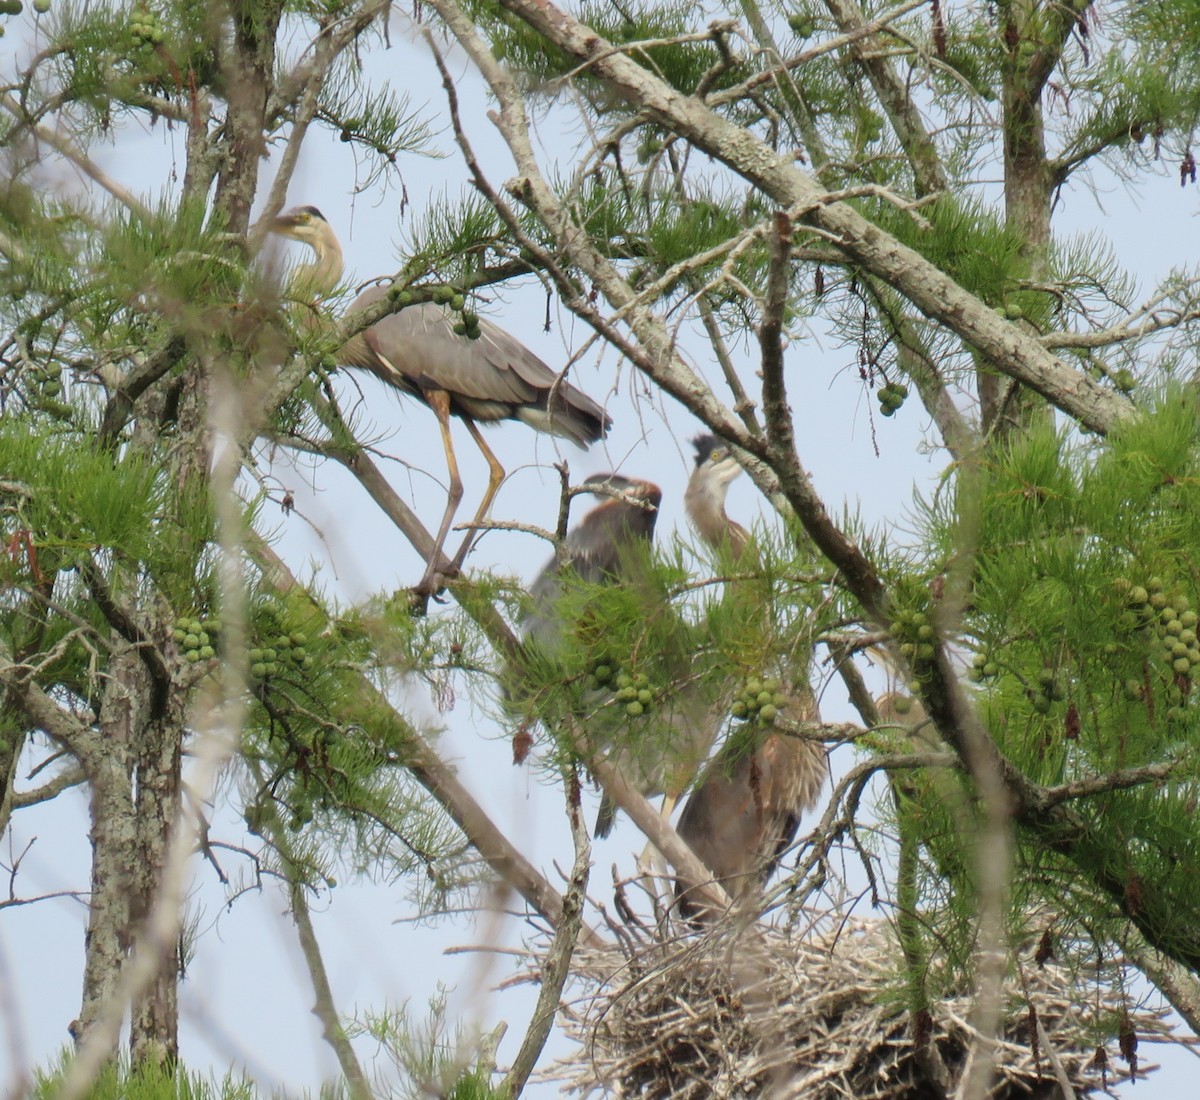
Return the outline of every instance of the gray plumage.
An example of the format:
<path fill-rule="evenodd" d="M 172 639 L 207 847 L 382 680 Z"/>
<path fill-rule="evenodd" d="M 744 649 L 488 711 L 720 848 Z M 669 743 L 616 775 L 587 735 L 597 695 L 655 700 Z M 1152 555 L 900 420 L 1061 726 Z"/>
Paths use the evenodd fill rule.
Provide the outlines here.
<path fill-rule="evenodd" d="M 435 587 L 436 566 L 463 492 L 448 422 L 450 415 L 461 419 L 489 465 L 489 482 L 471 526 L 475 528 L 487 514 L 506 473 L 476 427 L 476 423 L 515 420 L 586 447 L 604 436 L 612 422 L 596 402 L 569 383 L 514 337 L 486 319 L 478 319 L 478 339 L 453 331 L 464 315 L 435 303 L 420 303 L 389 314 L 347 340 L 338 351 L 339 364 L 366 369 L 386 383 L 428 405 L 437 416 L 449 475 L 448 498 L 429 563 L 417 591 L 428 595 Z M 311 246 L 316 262 L 296 268 L 291 281 L 298 292 L 320 296 L 331 293 L 344 272 L 341 247 L 322 213 L 313 205 L 293 208 L 271 222 L 272 231 Z M 360 293 L 351 307 L 352 314 L 376 305 L 390 293 L 387 287 L 373 286 Z M 474 539 L 473 529 L 464 539 L 449 572 L 458 572 Z"/>

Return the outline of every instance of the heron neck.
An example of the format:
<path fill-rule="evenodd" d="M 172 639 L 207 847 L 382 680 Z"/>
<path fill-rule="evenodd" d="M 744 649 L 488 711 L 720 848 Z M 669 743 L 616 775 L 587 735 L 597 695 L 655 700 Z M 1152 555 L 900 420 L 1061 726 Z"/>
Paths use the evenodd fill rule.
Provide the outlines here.
<path fill-rule="evenodd" d="M 723 494 L 718 495 L 689 486 L 685 494 L 685 509 L 689 519 L 704 542 L 718 552 L 730 552 L 735 559 L 741 558 L 750 544 L 750 537 L 746 529 L 729 518 L 725 512 Z"/>
<path fill-rule="evenodd" d="M 306 292 L 318 296 L 329 295 L 340 282 L 344 269 L 343 255 L 340 246 L 334 241 L 310 244 L 316 257 L 314 262 L 297 268 L 293 280 L 296 285 L 303 288 Z"/>

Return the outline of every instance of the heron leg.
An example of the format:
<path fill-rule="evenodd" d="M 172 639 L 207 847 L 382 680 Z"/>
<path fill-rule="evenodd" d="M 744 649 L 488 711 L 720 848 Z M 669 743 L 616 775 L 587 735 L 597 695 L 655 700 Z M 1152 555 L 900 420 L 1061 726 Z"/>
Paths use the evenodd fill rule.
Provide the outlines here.
<path fill-rule="evenodd" d="M 453 560 L 456 570 L 461 568 L 469 551 L 480 533 L 478 526 L 487 515 L 505 477 L 506 472 L 484 439 L 477 424 L 472 419 L 464 419 L 464 424 L 489 465 L 489 483 L 477 512 L 472 522 L 472 529 L 467 532 L 460 547 Z"/>
<path fill-rule="evenodd" d="M 453 567 L 443 568 L 443 547 L 454 517 L 463 495 L 463 487 L 453 446 L 449 425 L 450 407 L 449 395 L 445 391 L 434 390 L 424 393 L 426 401 L 437 417 L 448 469 L 449 483 L 447 503 L 424 574 L 414 590 L 416 594 L 427 597 L 435 592 L 439 586 L 437 580 L 442 573 L 454 573 Z M 475 427 L 468 421 L 468 427 Z"/>

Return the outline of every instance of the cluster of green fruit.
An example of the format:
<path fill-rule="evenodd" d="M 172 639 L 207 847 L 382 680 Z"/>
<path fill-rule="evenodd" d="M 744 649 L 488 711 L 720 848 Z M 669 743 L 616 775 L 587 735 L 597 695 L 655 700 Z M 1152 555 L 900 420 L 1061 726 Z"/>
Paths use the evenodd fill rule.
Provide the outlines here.
<path fill-rule="evenodd" d="M 731 716 L 736 720 L 749 722 L 754 721 L 763 726 L 774 725 L 782 707 L 787 703 L 787 696 L 782 692 L 780 680 L 773 678 L 750 678 L 745 682 L 730 709 Z"/>
<path fill-rule="evenodd" d="M 29 372 L 29 378 L 39 389 L 42 395 L 46 397 L 58 397 L 62 391 L 62 384 L 61 380 L 62 368 L 60 364 L 54 363 L 49 363 L 44 366 L 36 367 Z"/>
<path fill-rule="evenodd" d="M 612 690 L 616 703 L 623 704 L 626 715 L 635 718 L 644 715 L 655 702 L 656 694 L 650 684 L 649 678 L 643 673 L 630 673 L 612 661 L 600 660 L 593 665 L 588 676 L 588 686 L 594 690 Z"/>
<path fill-rule="evenodd" d="M 899 644 L 900 651 L 909 661 L 915 674 L 919 679 L 923 671 L 933 659 L 935 655 L 935 632 L 924 611 L 901 608 L 894 613 L 892 631 Z"/>
<path fill-rule="evenodd" d="M 1066 698 L 1066 694 L 1054 670 L 1048 667 L 1044 667 L 1038 672 L 1036 681 L 1026 686 L 1026 695 L 1036 713 L 1048 715 L 1054 702 L 1062 701 Z"/>
<path fill-rule="evenodd" d="M 478 314 L 466 308 L 466 297 L 453 286 L 441 285 L 432 289 L 431 299 L 434 303 L 448 306 L 452 312 L 460 314 L 462 319 L 453 326 L 454 334 L 474 340 L 482 336 Z M 389 292 L 389 297 L 403 308 L 413 304 L 417 300 L 416 296 L 411 290 L 394 287 Z"/>
<path fill-rule="evenodd" d="M 192 663 L 215 658 L 215 646 L 221 627 L 220 620 L 213 618 L 203 620 L 195 619 L 179 619 L 173 631 L 173 637 L 181 647 L 185 660 Z"/>
<path fill-rule="evenodd" d="M 279 674 L 288 663 L 304 671 L 312 670 L 315 663 L 314 659 L 307 651 L 307 636 L 300 632 L 295 632 L 288 635 L 281 634 L 267 641 L 266 646 L 251 648 L 248 653 L 251 675 L 256 679 L 261 680 Z"/>
<path fill-rule="evenodd" d="M 903 404 L 908 395 L 908 387 L 898 382 L 888 382 L 877 391 L 877 397 L 879 401 L 881 415 L 888 417 L 892 416 Z"/>
<path fill-rule="evenodd" d="M 133 41 L 133 47 L 147 53 L 164 40 L 164 32 L 158 15 L 144 8 L 137 8 L 130 15 L 129 32 Z"/>
<path fill-rule="evenodd" d="M 968 680 L 977 683 L 993 679 L 999 675 L 1000 668 L 991 655 L 985 652 L 979 652 L 974 655 L 971 666 L 967 672 Z"/>
<path fill-rule="evenodd" d="M 1121 587 L 1125 590 L 1126 616 L 1131 616 L 1138 625 L 1151 629 L 1160 651 L 1161 658 L 1176 676 L 1190 676 L 1194 668 L 1200 664 L 1200 645 L 1197 640 L 1197 628 L 1200 618 L 1191 607 L 1188 597 L 1180 593 L 1168 593 L 1162 579 L 1156 576 L 1148 579 L 1144 586 L 1125 583 Z M 1122 623 L 1128 622 L 1123 615 Z"/>

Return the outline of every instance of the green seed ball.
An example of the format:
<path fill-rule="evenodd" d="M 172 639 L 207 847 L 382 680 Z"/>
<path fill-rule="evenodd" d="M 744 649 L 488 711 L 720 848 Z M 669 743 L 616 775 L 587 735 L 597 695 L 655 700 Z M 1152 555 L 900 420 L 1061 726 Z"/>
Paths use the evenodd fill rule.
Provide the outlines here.
<path fill-rule="evenodd" d="M 1159 611 L 1159 621 L 1165 624 L 1177 618 L 1176 609 L 1168 604 L 1163 606 Z"/>
<path fill-rule="evenodd" d="M 916 655 L 919 660 L 927 661 L 933 659 L 935 652 L 935 647 L 929 643 L 923 643 L 918 645 Z"/>
<path fill-rule="evenodd" d="M 301 646 L 296 646 L 291 651 L 291 659 L 298 663 L 303 661 L 307 655 L 305 648 Z"/>
<path fill-rule="evenodd" d="M 644 705 L 640 702 L 635 700 L 626 704 L 625 710 L 628 717 L 640 717 L 644 712 Z"/>
<path fill-rule="evenodd" d="M 1178 619 L 1171 619 L 1164 627 L 1166 635 L 1180 636 L 1184 630 L 1182 622 Z"/>
<path fill-rule="evenodd" d="M 911 642 L 905 642 L 900 645 L 900 652 L 906 657 L 910 658 L 915 655 L 917 648 L 916 644 Z"/>
<path fill-rule="evenodd" d="M 772 701 L 773 704 L 778 707 L 783 707 L 787 702 L 787 697 L 785 693 L 778 691 L 773 694 Z"/>
<path fill-rule="evenodd" d="M 207 632 L 202 630 L 196 634 L 200 646 L 210 645 L 211 639 Z"/>
<path fill-rule="evenodd" d="M 973 656 L 972 663 L 975 668 L 981 669 L 988 663 L 989 657 L 984 653 L 977 653 Z"/>
<path fill-rule="evenodd" d="M 1052 708 L 1052 700 L 1042 695 L 1033 701 L 1033 708 L 1035 712 L 1044 715 L 1049 713 Z"/>
<path fill-rule="evenodd" d="M 195 649 L 199 647 L 200 643 L 199 636 L 193 633 L 187 633 L 183 640 L 183 644 L 186 649 Z"/>
<path fill-rule="evenodd" d="M 904 695 L 896 695 L 893 700 L 892 705 L 897 714 L 903 715 L 909 713 L 912 707 L 913 703 L 912 699 Z"/>
<path fill-rule="evenodd" d="M 638 690 L 631 685 L 621 689 L 616 693 L 616 699 L 620 702 L 626 702 L 635 701 L 638 696 Z"/>
<path fill-rule="evenodd" d="M 465 325 L 460 322 L 454 325 L 452 331 L 456 336 L 465 337 L 467 334 L 467 329 Z"/>
<path fill-rule="evenodd" d="M 747 695 L 756 697 L 763 689 L 762 682 L 758 679 L 749 679 L 745 686 L 745 691 Z"/>
<path fill-rule="evenodd" d="M 630 687 L 633 682 L 632 677 L 625 672 L 621 672 L 616 677 L 615 683 L 618 688 L 622 689 Z"/>
<path fill-rule="evenodd" d="M 916 696 L 920 692 L 921 686 L 920 682 L 918 680 L 908 681 L 905 686 L 910 695 Z"/>
<path fill-rule="evenodd" d="M 934 636 L 934 631 L 932 627 L 928 625 L 923 625 L 918 628 L 917 635 L 920 640 L 927 641 L 932 640 Z"/>
<path fill-rule="evenodd" d="M 279 667 L 277 663 L 273 661 L 269 661 L 265 663 L 265 674 L 268 676 L 273 676 L 279 674 Z"/>
<path fill-rule="evenodd" d="M 648 706 L 653 702 L 654 698 L 653 692 L 648 689 L 644 688 L 637 691 L 637 700 L 644 706 Z"/>
<path fill-rule="evenodd" d="M 759 719 L 762 724 L 767 725 L 774 723 L 778 715 L 778 709 L 773 705 L 767 705 L 762 707 L 759 713 Z"/>
<path fill-rule="evenodd" d="M 766 677 L 762 679 L 762 690 L 774 693 L 782 690 L 782 684 L 779 678 L 775 677 Z"/>
<path fill-rule="evenodd" d="M 1149 599 L 1149 593 L 1146 587 L 1140 586 L 1135 586 L 1130 591 L 1128 595 L 1128 602 L 1130 606 L 1136 608 L 1145 605 Z"/>
<path fill-rule="evenodd" d="M 290 635 L 290 640 L 293 646 L 301 647 L 307 645 L 308 640 L 307 635 L 302 632 L 295 632 Z"/>
<path fill-rule="evenodd" d="M 201 629 L 210 633 L 216 633 L 220 631 L 221 627 L 220 620 L 211 618 L 202 621 L 201 625 Z"/>
<path fill-rule="evenodd" d="M 210 645 L 205 645 L 200 648 L 199 653 L 201 659 L 209 660 L 215 657 L 215 649 Z"/>
<path fill-rule="evenodd" d="M 476 327 L 468 327 L 466 334 L 468 339 L 475 340 L 481 338 L 482 332 L 480 328 Z"/>
<path fill-rule="evenodd" d="M 1189 647 L 1178 640 L 1170 646 L 1168 650 L 1173 658 L 1178 658 L 1185 657 L 1188 651 Z"/>
<path fill-rule="evenodd" d="M 1150 606 L 1158 610 L 1165 608 L 1169 605 L 1169 599 L 1163 592 L 1156 592 L 1151 594 L 1149 601 Z M 1172 618 L 1174 616 L 1172 609 Z"/>
<path fill-rule="evenodd" d="M 895 407 L 883 405 L 880 410 L 882 416 L 887 417 L 893 416 L 897 410 Z"/>
<path fill-rule="evenodd" d="M 51 6 L 50 0 L 34 0 L 33 6 L 35 11 L 39 14 L 44 14 L 48 12 Z"/>
<path fill-rule="evenodd" d="M 1161 592 L 1164 586 L 1164 583 L 1161 577 L 1156 575 L 1149 578 L 1146 583 L 1146 586 L 1151 593 Z"/>
<path fill-rule="evenodd" d="M 983 681 L 984 678 L 981 669 L 973 666 L 968 668 L 966 674 L 969 681 L 973 683 L 979 683 Z"/>
<path fill-rule="evenodd" d="M 1117 628 L 1128 633 L 1132 631 L 1138 626 L 1138 619 L 1136 614 L 1132 611 L 1125 611 L 1117 618 Z"/>
<path fill-rule="evenodd" d="M 447 286 L 442 285 L 434 288 L 432 295 L 433 302 L 440 304 L 445 304 L 449 302 L 454 295 L 453 290 Z"/>
<path fill-rule="evenodd" d="M 1169 722 L 1178 723 L 1185 721 L 1186 717 L 1186 710 L 1178 706 L 1173 706 L 1167 709 L 1167 718 Z"/>
<path fill-rule="evenodd" d="M 1184 610 L 1180 616 L 1180 620 L 1185 627 L 1195 627 L 1200 620 L 1195 611 L 1189 610 Z"/>
<path fill-rule="evenodd" d="M 989 660 L 983 667 L 982 671 L 985 677 L 992 678 L 998 675 L 1000 670 L 998 664 Z"/>
<path fill-rule="evenodd" d="M 277 651 L 273 648 L 264 648 L 262 651 L 262 658 L 264 662 L 269 663 L 274 662 L 277 657 Z"/>
<path fill-rule="evenodd" d="M 187 635 L 185 631 L 180 627 L 175 627 L 172 632 L 172 636 L 175 641 L 183 643 Z"/>
<path fill-rule="evenodd" d="M 1191 671 L 1192 663 L 1187 656 L 1183 656 L 1176 659 L 1172 665 L 1174 672 L 1181 674 L 1186 674 Z"/>
<path fill-rule="evenodd" d="M 1124 686 L 1125 691 L 1128 697 L 1136 700 L 1141 698 L 1143 685 L 1140 681 L 1133 679 L 1128 679 Z"/>
<path fill-rule="evenodd" d="M 1116 643 L 1106 643 L 1102 649 L 1103 654 L 1110 657 L 1119 654 L 1120 648 Z"/>
<path fill-rule="evenodd" d="M 1194 646 L 1189 648 L 1186 655 L 1193 665 L 1200 664 L 1200 648 Z"/>
<path fill-rule="evenodd" d="M 748 709 L 745 703 L 740 700 L 735 700 L 731 707 L 731 715 L 736 719 L 745 719 L 748 715 Z"/>
<path fill-rule="evenodd" d="M 1046 686 L 1053 685 L 1055 678 L 1055 674 L 1053 670 L 1048 668 L 1042 668 L 1038 674 L 1038 680 L 1041 685 Z"/>
<path fill-rule="evenodd" d="M 1115 387 L 1120 391 L 1124 393 L 1128 393 L 1134 390 L 1136 386 L 1136 379 L 1132 372 L 1126 368 L 1120 368 L 1113 376 L 1113 382 Z"/>
<path fill-rule="evenodd" d="M 647 676 L 642 673 L 633 674 L 632 682 L 634 686 L 640 688 L 646 686 L 649 681 Z"/>
<path fill-rule="evenodd" d="M 606 664 L 599 664 L 594 670 L 593 674 L 596 680 L 601 683 L 608 683 L 613 678 L 613 670 L 611 666 Z"/>
<path fill-rule="evenodd" d="M 464 324 L 468 329 L 478 327 L 479 321 L 478 315 L 473 311 L 464 309 L 462 313 L 462 319 Z"/>
<path fill-rule="evenodd" d="M 918 627 L 925 624 L 928 620 L 926 614 L 920 611 L 913 611 L 911 615 L 911 622 Z"/>
<path fill-rule="evenodd" d="M 773 693 L 764 690 L 759 693 L 757 697 L 757 702 L 760 707 L 765 707 L 769 705 L 773 705 Z"/>
<path fill-rule="evenodd" d="M 186 660 L 190 663 L 195 663 L 199 661 L 200 657 L 199 650 L 191 649 L 184 654 Z"/>
<path fill-rule="evenodd" d="M 42 392 L 47 396 L 53 397 L 57 396 L 61 393 L 62 389 L 61 383 L 55 380 L 50 380 L 42 385 Z"/>
<path fill-rule="evenodd" d="M 305 658 L 302 664 L 303 671 L 308 671 L 315 667 L 315 659 L 310 656 Z"/>
<path fill-rule="evenodd" d="M 451 297 L 449 303 L 451 309 L 456 312 L 461 312 L 465 306 L 465 298 L 462 294 L 454 293 Z"/>

